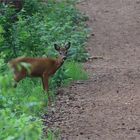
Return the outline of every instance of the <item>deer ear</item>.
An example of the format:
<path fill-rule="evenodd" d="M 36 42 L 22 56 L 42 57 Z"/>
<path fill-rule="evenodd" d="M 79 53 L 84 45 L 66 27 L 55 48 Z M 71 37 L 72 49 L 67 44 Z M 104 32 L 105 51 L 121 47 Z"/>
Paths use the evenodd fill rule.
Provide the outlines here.
<path fill-rule="evenodd" d="M 54 46 L 55 50 L 59 51 L 60 49 L 60 47 L 56 44 L 54 44 Z"/>
<path fill-rule="evenodd" d="M 71 42 L 67 42 L 69 43 L 64 47 L 68 50 L 70 48 L 71 44 Z"/>

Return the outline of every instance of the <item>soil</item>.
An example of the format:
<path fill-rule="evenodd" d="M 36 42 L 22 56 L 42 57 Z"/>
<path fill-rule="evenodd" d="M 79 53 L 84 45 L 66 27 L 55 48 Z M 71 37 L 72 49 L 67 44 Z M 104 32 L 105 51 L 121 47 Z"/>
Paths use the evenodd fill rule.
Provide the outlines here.
<path fill-rule="evenodd" d="M 102 56 L 104 59 L 92 59 L 84 64 L 84 68 L 89 74 L 90 78 L 86 81 L 75 82 L 71 86 L 59 90 L 58 93 L 54 113 L 47 116 L 46 122 L 48 126 L 54 129 L 60 128 L 61 140 L 140 140 L 140 0 L 86 0 L 80 2 L 77 7 L 89 16 L 89 20 L 86 24 L 93 30 L 87 44 L 87 49 L 91 56 Z"/>

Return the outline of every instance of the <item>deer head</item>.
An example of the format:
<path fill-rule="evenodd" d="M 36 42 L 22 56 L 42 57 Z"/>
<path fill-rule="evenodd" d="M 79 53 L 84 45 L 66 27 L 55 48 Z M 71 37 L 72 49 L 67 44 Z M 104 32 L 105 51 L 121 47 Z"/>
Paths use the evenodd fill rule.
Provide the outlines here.
<path fill-rule="evenodd" d="M 54 44 L 55 50 L 57 50 L 58 51 L 60 55 L 60 59 L 64 61 L 65 60 L 66 60 L 69 47 L 70 49 L 71 44 L 69 41 L 68 44 L 67 44 L 63 47 L 58 46 L 60 45 Z"/>

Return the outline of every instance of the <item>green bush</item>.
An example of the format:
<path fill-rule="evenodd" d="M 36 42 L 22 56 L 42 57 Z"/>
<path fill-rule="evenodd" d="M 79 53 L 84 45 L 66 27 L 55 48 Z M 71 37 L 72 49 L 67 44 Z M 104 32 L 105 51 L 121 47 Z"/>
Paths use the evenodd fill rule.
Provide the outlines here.
<path fill-rule="evenodd" d="M 12 14 L 5 14 L 0 16 L 1 20 L 0 21 L 0 25 L 6 30 L 4 34 L 4 35 L 6 39 L 3 46 L 1 44 L 0 48 L 4 47 L 12 48 L 4 51 L 8 51 L 8 56 L 6 57 L 12 57 L 13 55 L 22 56 L 20 55 L 40 56 L 44 55 L 45 56 L 50 56 L 54 55 L 54 52 L 52 47 L 55 42 L 62 44 L 65 43 L 69 41 L 73 44 L 69 53 L 71 58 L 79 61 L 83 61 L 87 56 L 87 54 L 84 48 L 84 43 L 87 36 L 87 29 L 85 28 L 83 23 L 85 19 L 84 16 L 82 19 L 80 13 L 76 10 L 72 2 L 63 0 L 59 2 L 54 1 L 50 0 L 48 1 L 46 6 L 44 12 L 42 12 L 42 5 L 37 3 L 37 0 L 33 0 L 31 1 L 25 0 L 25 3 L 22 11 L 17 14 L 18 18 L 19 19 L 15 22 L 7 22 L 9 18 L 13 13 L 13 9 L 9 8 L 10 7 L 5 7 L 6 10 L 10 11 L 9 9 L 11 9 Z M 37 6 L 36 7 L 37 4 L 39 8 L 38 8 L 37 12 L 34 12 Z M 30 11 L 31 15 L 27 15 L 28 11 Z M 7 33 L 7 29 L 8 27 L 8 31 Z M 29 6 L 32 5 L 33 3 L 33 6 Z"/>
<path fill-rule="evenodd" d="M 85 61 L 88 55 L 84 48 L 84 44 L 87 37 L 88 31 L 85 27 L 84 23 L 86 18 L 83 16 L 76 10 L 74 1 L 70 0 L 62 0 L 58 1 L 54 0 L 49 0 L 45 4 L 43 0 L 24 0 L 23 9 L 18 13 L 10 6 L 4 5 L 0 3 L 0 115 L 0 119 L 2 120 L 0 123 L 0 139 L 9 140 L 20 140 L 24 139 L 29 140 L 34 140 L 45 139 L 42 132 L 43 128 L 42 121 L 39 119 L 43 112 L 47 113 L 48 96 L 43 90 L 41 80 L 35 79 L 31 79 L 27 78 L 19 82 L 18 86 L 15 89 L 12 87 L 13 81 L 12 79 L 13 75 L 8 69 L 6 65 L 10 59 L 19 56 L 25 56 L 44 57 L 48 56 L 56 58 L 57 54 L 53 47 L 54 43 L 63 44 L 70 41 L 72 45 L 68 55 L 68 60 L 64 64 L 57 72 L 50 81 L 50 90 L 54 89 L 59 86 L 69 84 L 70 81 L 76 80 L 87 79 L 87 76 L 84 70 L 82 70 L 82 66 L 75 61 Z M 53 138 L 56 136 L 50 131 L 48 131 L 48 140 Z M 17 17 L 13 21 L 13 15 Z M 51 90 L 50 93 L 54 93 Z"/>
<path fill-rule="evenodd" d="M 4 30 L 2 26 L 0 24 L 0 45 L 2 45 L 4 41 L 4 38 L 2 34 L 4 33 Z"/>
<path fill-rule="evenodd" d="M 36 86 L 28 80 L 27 79 L 25 84 L 25 82 L 21 83 L 19 87 L 15 89 L 12 86 L 12 75 L 8 74 L 7 75 L 1 76 L 0 77 L 0 119 L 3 121 L 0 121 L 0 139 L 8 140 L 23 139 L 29 140 L 32 139 L 36 140 L 41 139 L 43 126 L 41 121 L 39 117 L 43 112 L 42 108 L 44 108 L 44 112 L 45 110 L 45 106 L 47 106 L 47 95 L 45 95 L 40 87 L 41 86 Z"/>
<path fill-rule="evenodd" d="M 3 140 L 37 140 L 41 139 L 42 135 L 42 128 L 43 128 L 41 120 L 38 118 L 36 117 L 35 119 L 33 116 L 29 116 L 25 114 L 19 115 L 18 118 L 15 112 L 11 112 L 11 110 L 7 108 L 8 109 L 4 109 L 0 110 L 0 120 L 1 118 L 0 125 L 0 139 Z"/>

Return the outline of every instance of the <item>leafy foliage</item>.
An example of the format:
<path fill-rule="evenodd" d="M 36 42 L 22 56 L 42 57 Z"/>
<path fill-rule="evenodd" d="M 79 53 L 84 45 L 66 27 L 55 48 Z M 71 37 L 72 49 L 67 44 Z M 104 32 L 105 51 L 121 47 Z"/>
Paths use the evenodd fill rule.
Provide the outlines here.
<path fill-rule="evenodd" d="M 8 69 L 6 65 L 8 61 L 14 57 L 21 56 L 29 56 L 40 57 L 49 56 L 54 57 L 57 55 L 53 48 L 54 43 L 66 44 L 69 40 L 72 45 L 69 52 L 69 58 L 63 66 L 59 69 L 55 75 L 50 81 L 50 88 L 53 89 L 59 86 L 67 84 L 72 81 L 82 79 L 87 79 L 86 73 L 82 70 L 82 66 L 74 61 L 84 61 L 88 55 L 85 50 L 84 45 L 87 37 L 88 31 L 85 27 L 84 23 L 86 18 L 79 13 L 76 9 L 74 0 L 62 0 L 58 1 L 54 0 L 48 0 L 47 3 L 42 0 L 24 0 L 23 7 L 21 11 L 17 13 L 13 7 L 9 5 L 5 5 L 0 3 L 0 115 L 0 119 L 4 121 L 0 121 L 0 139 L 10 140 L 19 139 L 34 140 L 45 139 L 42 133 L 43 127 L 42 122 L 40 119 L 40 115 L 45 111 L 47 111 L 48 98 L 42 89 L 41 81 L 37 79 L 33 79 L 31 80 L 27 78 L 21 82 L 15 90 L 12 86 L 13 81 L 12 80 L 13 75 Z M 52 132 L 48 130 L 48 140 L 54 138 L 55 136 Z M 22 64 L 28 69 L 29 67 L 28 65 Z"/>
<path fill-rule="evenodd" d="M 47 97 L 39 86 L 36 86 L 28 80 L 26 82 L 21 83 L 21 86 L 20 86 L 16 89 L 13 88 L 11 83 L 12 79 L 12 75 L 10 73 L 0 77 L 0 118 L 2 121 L 0 123 L 0 139 L 10 140 L 15 139 L 26 139 L 28 140 L 33 139 L 37 140 L 41 138 L 43 126 L 41 120 L 38 118 L 41 114 L 41 110 L 47 106 Z M 29 86 L 28 86 L 30 83 L 30 89 Z"/>
<path fill-rule="evenodd" d="M 6 32 L 5 31 L 4 35 L 6 39 L 3 46 L 1 44 L 0 48 L 5 46 L 12 49 L 13 51 L 8 52 L 8 57 L 15 55 L 19 56 L 22 55 L 40 56 L 45 55 L 54 55 L 53 49 L 52 47 L 55 42 L 60 43 L 65 43 L 69 41 L 71 41 L 72 45 L 72 47 L 70 51 L 70 56 L 74 59 L 79 61 L 84 60 L 87 56 L 87 54 L 84 48 L 84 43 L 87 36 L 87 31 L 84 27 L 84 26 L 83 22 L 85 18 L 81 18 L 81 17 L 80 13 L 76 10 L 72 2 L 63 0 L 59 2 L 48 0 L 48 2 L 46 6 L 46 10 L 42 10 L 44 6 L 40 4 L 40 6 L 37 2 L 37 0 L 30 0 L 32 1 L 25 0 L 25 3 L 22 11 L 21 12 L 17 14 L 18 18 L 18 19 L 15 23 L 11 22 L 10 26 L 8 21 L 13 13 L 13 9 L 4 7 L 10 14 L 4 14 L 0 16 L 0 24 L 4 29 Z"/>
<path fill-rule="evenodd" d="M 4 140 L 9 140 L 22 139 L 31 140 L 31 139 L 35 140 L 39 140 L 41 138 L 42 134 L 42 121 L 37 118 L 32 117 L 34 116 L 28 116 L 25 114 L 23 114 L 17 117 L 15 113 L 13 112 L 11 112 L 11 110 L 7 108 L 8 109 L 4 109 L 0 110 L 0 119 L 3 121 L 0 121 L 0 138 Z"/>

